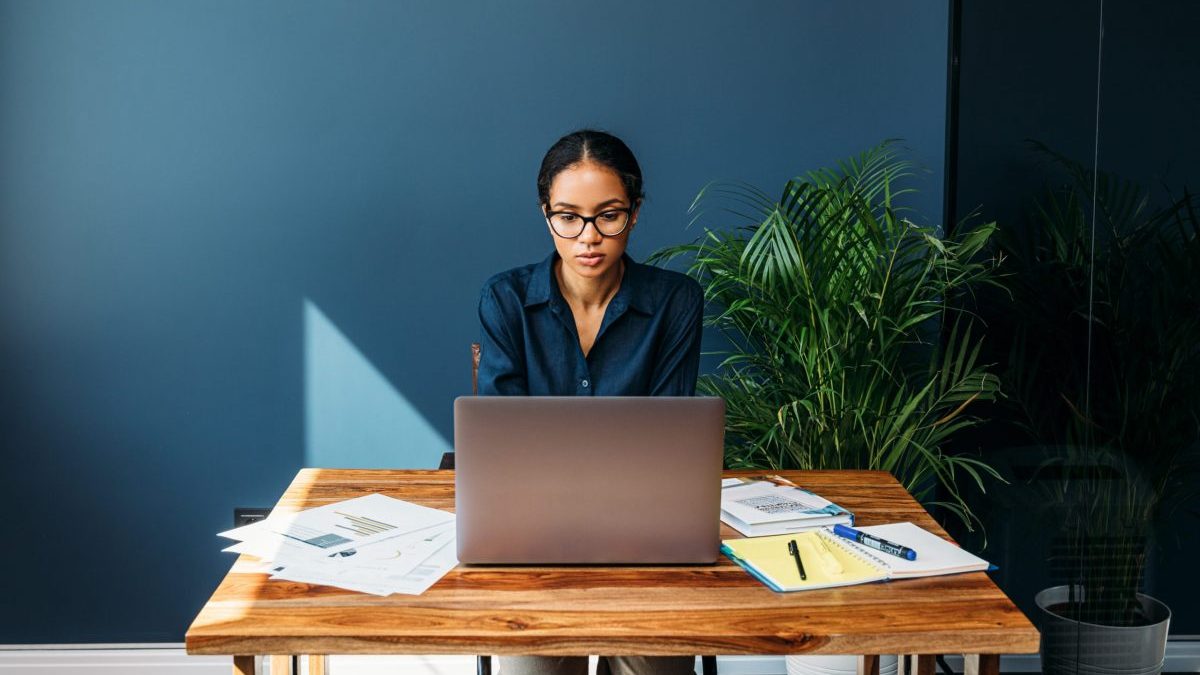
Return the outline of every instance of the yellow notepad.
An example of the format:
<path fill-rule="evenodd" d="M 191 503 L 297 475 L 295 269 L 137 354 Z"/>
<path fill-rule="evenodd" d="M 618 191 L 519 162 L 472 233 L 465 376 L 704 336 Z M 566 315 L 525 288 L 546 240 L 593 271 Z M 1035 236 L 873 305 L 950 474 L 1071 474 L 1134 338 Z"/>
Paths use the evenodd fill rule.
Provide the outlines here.
<path fill-rule="evenodd" d="M 869 558 L 844 543 L 840 538 L 823 528 L 799 533 L 727 540 L 722 542 L 722 551 L 733 560 L 776 591 L 797 591 L 858 584 L 888 579 L 888 572 Z M 788 544 L 794 538 L 804 565 L 807 580 L 801 579 L 794 557 L 790 553 Z"/>

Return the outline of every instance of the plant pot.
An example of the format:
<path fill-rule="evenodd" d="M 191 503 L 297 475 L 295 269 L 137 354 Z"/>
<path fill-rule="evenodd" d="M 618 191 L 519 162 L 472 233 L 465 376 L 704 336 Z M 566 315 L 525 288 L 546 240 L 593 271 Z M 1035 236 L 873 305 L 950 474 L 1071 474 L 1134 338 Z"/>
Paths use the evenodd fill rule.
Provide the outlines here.
<path fill-rule="evenodd" d="M 1040 650 L 1043 674 L 1051 675 L 1156 675 L 1162 671 L 1171 612 L 1165 604 L 1147 595 L 1136 594 L 1146 623 L 1138 626 L 1111 626 L 1088 623 L 1063 617 L 1048 608 L 1070 602 L 1069 587 L 1064 585 L 1045 589 L 1036 595 L 1035 601 L 1041 612 L 1041 639 Z M 1081 597 L 1083 592 L 1076 590 L 1076 597 Z"/>
<path fill-rule="evenodd" d="M 788 655 L 786 659 L 786 666 L 788 675 L 856 675 L 858 666 L 858 656 L 852 655 Z M 898 671 L 898 657 L 885 655 L 880 657 L 880 675 L 895 675 Z"/>

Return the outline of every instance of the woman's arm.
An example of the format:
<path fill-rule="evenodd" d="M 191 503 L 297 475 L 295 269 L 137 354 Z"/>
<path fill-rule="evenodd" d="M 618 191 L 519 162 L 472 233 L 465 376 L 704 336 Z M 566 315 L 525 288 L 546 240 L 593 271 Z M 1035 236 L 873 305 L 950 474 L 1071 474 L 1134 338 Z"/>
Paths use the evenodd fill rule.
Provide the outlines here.
<path fill-rule="evenodd" d="M 649 396 L 694 396 L 698 374 L 704 302 L 702 288 L 694 279 L 688 278 L 673 294 L 668 303 L 668 328 L 659 349 L 649 389 Z"/>
<path fill-rule="evenodd" d="M 477 382 L 479 395 L 528 395 L 528 388 L 523 347 L 512 339 L 508 326 L 509 320 L 498 301 L 493 285 L 489 283 L 485 285 L 481 294 L 478 311 L 481 328 L 480 359 Z"/>

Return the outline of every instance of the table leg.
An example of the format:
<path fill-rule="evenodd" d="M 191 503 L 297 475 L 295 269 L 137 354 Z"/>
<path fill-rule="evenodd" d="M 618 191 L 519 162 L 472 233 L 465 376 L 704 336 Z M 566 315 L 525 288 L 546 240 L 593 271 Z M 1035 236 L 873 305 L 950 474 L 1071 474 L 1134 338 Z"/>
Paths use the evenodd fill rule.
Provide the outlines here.
<path fill-rule="evenodd" d="M 299 673 L 293 674 L 293 657 L 290 655 L 272 655 L 268 657 L 269 659 L 270 675 L 299 675 Z"/>
<path fill-rule="evenodd" d="M 999 675 L 999 655 L 993 654 L 985 654 L 981 655 L 964 655 L 964 675 Z"/>
<path fill-rule="evenodd" d="M 307 655 L 308 668 L 307 675 L 329 675 L 328 655 Z"/>
<path fill-rule="evenodd" d="M 252 655 L 235 655 L 233 658 L 233 675 L 256 675 L 256 657 Z"/>
<path fill-rule="evenodd" d="M 880 671 L 880 657 L 877 655 L 860 655 L 858 658 L 858 666 L 857 671 L 858 675 L 879 675 Z"/>

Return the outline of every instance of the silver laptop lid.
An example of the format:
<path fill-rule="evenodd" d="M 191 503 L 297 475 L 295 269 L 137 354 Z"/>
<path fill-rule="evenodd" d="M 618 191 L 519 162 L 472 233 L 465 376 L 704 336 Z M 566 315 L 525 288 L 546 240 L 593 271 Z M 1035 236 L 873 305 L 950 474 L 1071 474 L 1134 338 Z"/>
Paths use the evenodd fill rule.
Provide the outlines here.
<path fill-rule="evenodd" d="M 454 417 L 458 559 L 464 563 L 552 564 L 557 563 L 712 563 L 719 554 L 720 479 L 723 460 L 724 400 L 711 397 L 574 397 L 463 396 L 455 400 Z"/>

